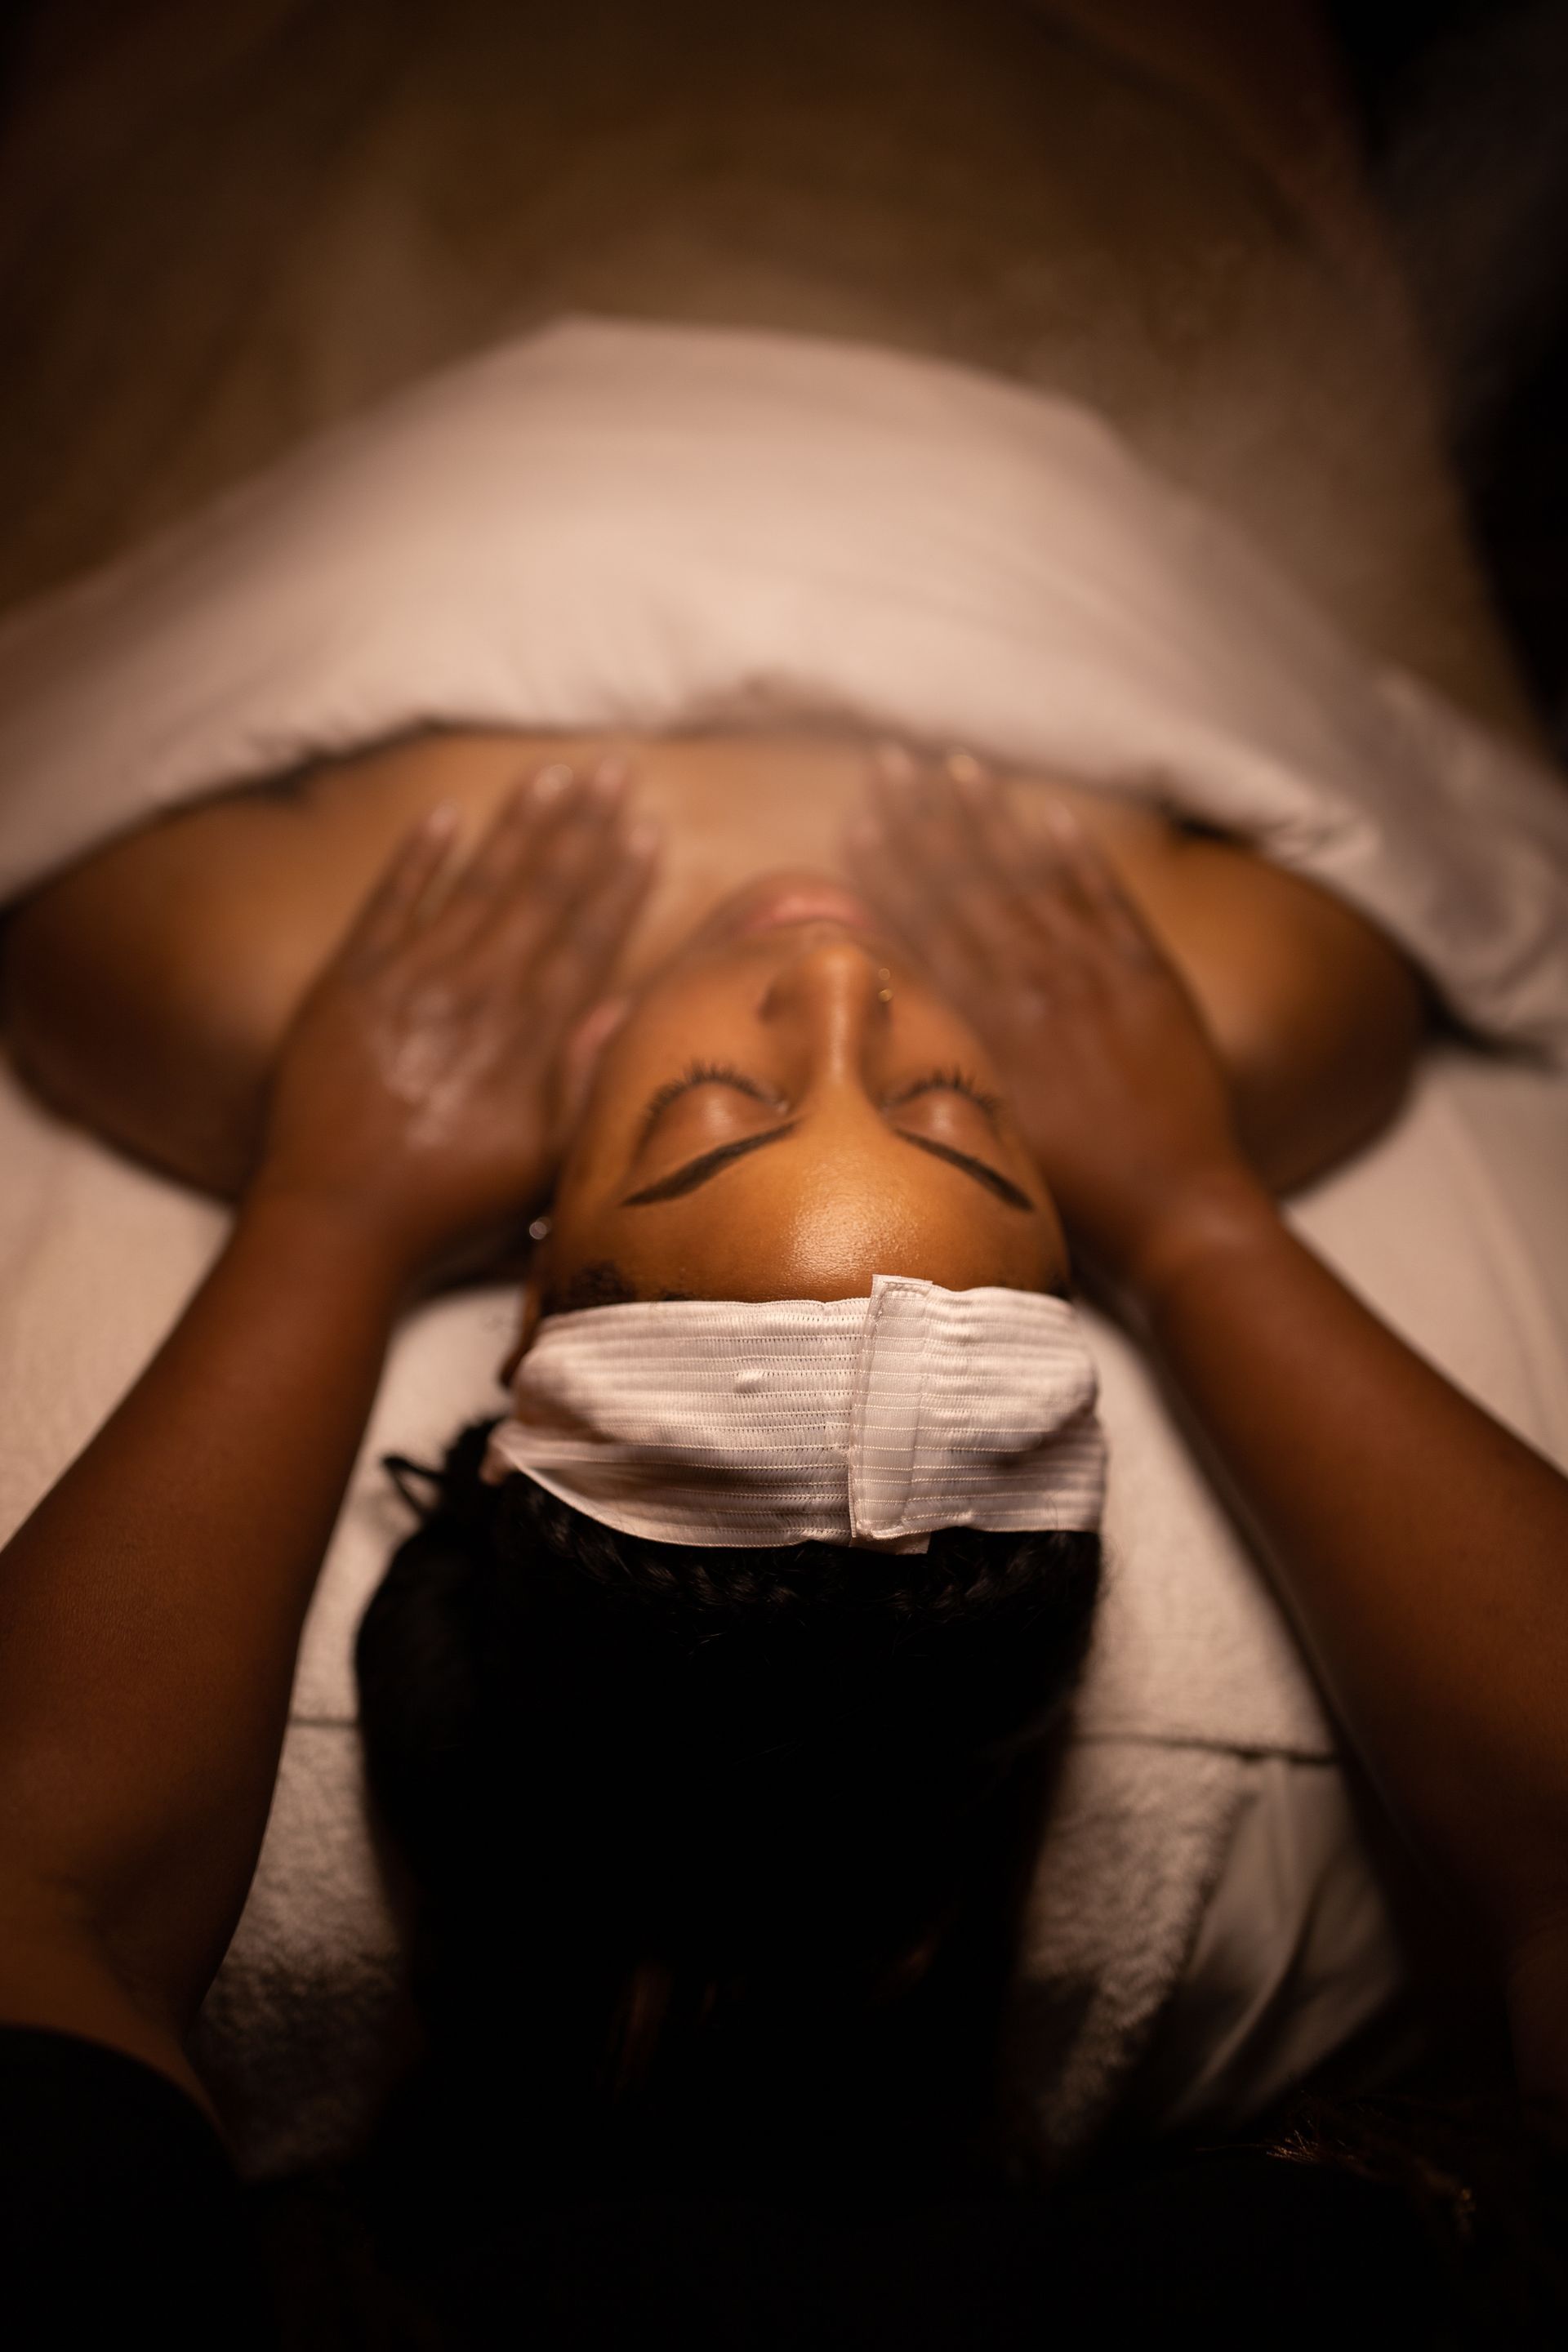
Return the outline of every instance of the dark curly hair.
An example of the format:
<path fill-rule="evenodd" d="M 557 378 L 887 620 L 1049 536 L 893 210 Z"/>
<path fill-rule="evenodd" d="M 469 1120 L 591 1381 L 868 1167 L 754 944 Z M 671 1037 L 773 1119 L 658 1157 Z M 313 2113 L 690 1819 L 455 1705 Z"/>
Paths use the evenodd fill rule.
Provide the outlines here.
<path fill-rule="evenodd" d="M 482 2102 L 504 2078 L 561 2143 L 576 2132 L 707 2147 L 718 2161 L 810 2131 L 819 2152 L 828 2101 L 837 2145 L 913 2150 L 973 2141 L 994 2116 L 994 2039 L 1064 1706 L 1086 1653 L 1100 1568 L 1094 1535 L 943 1532 L 918 1557 L 807 1544 L 774 1550 L 695 1548 L 624 1536 L 584 1517 L 521 1475 L 487 1486 L 479 1475 L 489 1423 L 461 1433 L 438 1474 L 395 1466 L 431 1490 L 419 1525 L 397 1550 L 362 1623 L 357 1652 L 365 1751 L 374 1801 L 417 1886 L 416 1988 L 434 2059 Z"/>

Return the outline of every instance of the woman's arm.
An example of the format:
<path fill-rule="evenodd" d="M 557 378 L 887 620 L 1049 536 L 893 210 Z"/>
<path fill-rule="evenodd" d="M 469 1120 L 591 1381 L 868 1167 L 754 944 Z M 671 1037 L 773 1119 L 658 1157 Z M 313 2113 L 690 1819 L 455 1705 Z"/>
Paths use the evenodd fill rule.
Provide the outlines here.
<path fill-rule="evenodd" d="M 576 787 L 549 802 L 519 795 L 460 878 L 444 887 L 450 833 L 427 824 L 404 850 L 291 1032 L 278 1072 L 263 1160 L 226 1247 L 174 1333 L 128 1398 L 0 1557 L 0 2019 L 86 2033 L 125 2048 L 189 2082 L 179 2043 L 224 1950 L 247 1892 L 268 1809 L 303 1615 L 353 1460 L 398 1307 L 433 1272 L 514 1232 L 547 1182 L 561 1051 L 601 981 L 647 872 L 647 850 L 627 844 L 611 795 Z"/>
<path fill-rule="evenodd" d="M 7 1547 L 0 1570 L 0 2017 L 87 2032 L 175 2068 L 178 2040 L 220 1958 L 244 1899 L 270 1801 L 300 1624 L 368 1412 L 402 1286 L 398 1273 L 348 1217 L 303 1199 L 255 1202 L 165 1346 L 110 1421 Z"/>
<path fill-rule="evenodd" d="M 1190 1001 L 1092 845 L 1067 820 L 1044 851 L 1023 844 L 987 790 L 947 787 L 936 823 L 861 835 L 860 870 L 975 1022 L 1015 1079 L 1013 1105 L 1076 1242 L 1143 1326 L 1260 1542 L 1326 1687 L 1392 1809 L 1472 1906 L 1489 1938 L 1510 2007 L 1521 2078 L 1568 2106 L 1568 1482 L 1393 1336 L 1286 1228 L 1236 1143 L 1226 1085 Z"/>
<path fill-rule="evenodd" d="M 1195 1187 L 1175 1187 L 1150 1217 L 1140 1253 L 1121 1270 L 1153 1347 L 1195 1418 L 1278 1577 L 1310 1654 L 1390 1808 L 1460 1891 L 1485 1927 L 1508 1990 L 1521 2082 L 1568 2106 L 1568 1481 L 1403 1344 L 1284 1226 L 1265 1192 L 1236 1168 Z"/>

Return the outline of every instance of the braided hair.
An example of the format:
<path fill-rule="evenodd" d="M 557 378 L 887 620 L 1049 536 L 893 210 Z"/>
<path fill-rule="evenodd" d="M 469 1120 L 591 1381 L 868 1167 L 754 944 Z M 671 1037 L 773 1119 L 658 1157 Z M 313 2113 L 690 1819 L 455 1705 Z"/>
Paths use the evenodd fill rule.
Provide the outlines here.
<path fill-rule="evenodd" d="M 970 2138 L 993 2117 L 994 2042 L 1052 1760 L 1089 1638 L 1100 1565 L 1095 1536 L 945 1530 L 912 1557 L 804 1543 L 774 1550 L 668 1544 L 610 1530 L 520 1475 L 489 1486 L 479 1475 L 490 1423 L 464 1429 L 437 1473 L 394 1465 L 421 1521 L 398 1549 L 362 1623 L 356 1652 L 367 1768 L 376 1807 L 417 1888 L 416 1988 L 433 2055 L 482 2097 L 506 2076 L 558 2137 L 587 2116 L 729 2153 L 763 2138 L 779 2155 L 796 2127 L 821 2135 L 823 2102 L 888 2147 Z"/>

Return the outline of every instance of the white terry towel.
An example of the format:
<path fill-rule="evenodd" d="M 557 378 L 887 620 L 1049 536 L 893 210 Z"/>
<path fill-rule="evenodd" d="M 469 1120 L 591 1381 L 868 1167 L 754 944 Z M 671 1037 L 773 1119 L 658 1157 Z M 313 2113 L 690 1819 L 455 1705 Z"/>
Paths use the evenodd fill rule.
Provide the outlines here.
<path fill-rule="evenodd" d="M 721 714 L 828 711 L 1167 800 L 1344 891 L 1406 941 L 1468 1019 L 1568 1057 L 1567 815 L 1553 781 L 1405 681 L 1377 677 L 1252 550 L 1142 471 L 1092 418 L 951 368 L 777 338 L 571 323 L 453 373 L 309 450 L 157 547 L 13 622 L 0 637 L 0 888 L 14 889 L 178 799 L 437 719 L 479 724 L 668 727 Z M 1257 1757 L 1328 1760 L 1333 1740 L 1288 1634 L 1131 1349 L 1096 1329 L 1111 1454 L 1108 1584 L 1063 1810 L 1043 1858 L 1027 1967 L 1053 2016 L 1072 2018 L 1037 2085 L 1043 2121 L 1059 2147 L 1081 2147 L 1111 2111 L 1183 1973 Z M 466 1415 L 495 1409 L 510 1307 L 495 1294 L 426 1309 L 401 1338 L 307 1630 L 279 1795 L 253 1899 L 208 2008 L 203 2050 L 250 2170 L 278 2170 L 342 2147 L 365 2116 L 396 1990 L 395 1938 L 362 1818 L 350 1658 L 353 1629 L 400 1524 L 374 1459 L 386 1447 L 429 1458 Z M 22 1412 L 0 1502 L 14 1524 L 140 1366 L 214 1246 L 216 1213 L 59 1129 L 9 1088 L 1 1099 L 13 1182 L 0 1206 L 0 1380 Z M 1538 1444 L 1568 1447 L 1558 1334 L 1533 1314 L 1495 1197 L 1475 1176 L 1439 1085 L 1428 1084 L 1394 1135 L 1305 1207 L 1307 1223 L 1389 1314 Z"/>
<path fill-rule="evenodd" d="M 1405 677 L 1376 673 L 1268 562 L 1205 509 L 1156 480 L 1083 410 L 951 366 L 789 337 L 575 320 L 498 349 L 317 442 L 153 547 L 15 619 L 0 633 L 0 775 L 6 779 L 0 898 L 160 806 L 427 721 L 659 729 L 737 711 L 828 711 L 1167 802 L 1337 889 L 1400 939 L 1467 1022 L 1568 1055 L 1568 798 L 1550 775 Z"/>

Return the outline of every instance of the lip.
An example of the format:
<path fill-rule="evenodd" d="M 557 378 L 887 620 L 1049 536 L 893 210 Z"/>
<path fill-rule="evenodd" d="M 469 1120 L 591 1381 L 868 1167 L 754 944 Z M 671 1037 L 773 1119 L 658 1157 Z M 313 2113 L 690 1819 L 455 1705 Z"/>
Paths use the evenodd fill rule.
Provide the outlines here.
<path fill-rule="evenodd" d="M 750 907 L 739 930 L 746 937 L 781 928 L 826 921 L 860 933 L 875 933 L 879 924 L 873 908 L 854 894 L 833 884 L 785 882 Z"/>

